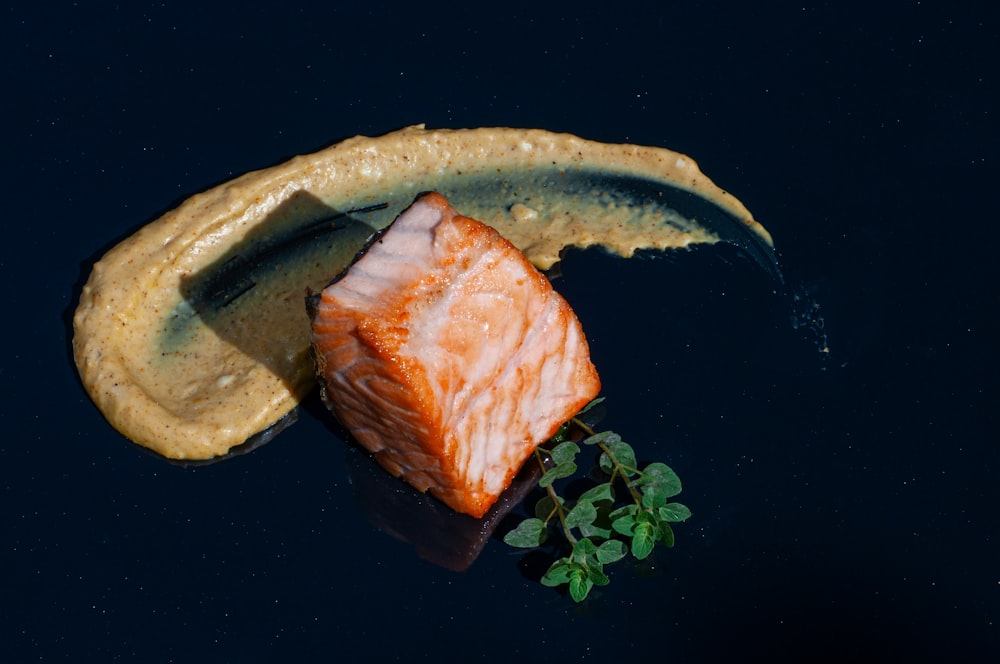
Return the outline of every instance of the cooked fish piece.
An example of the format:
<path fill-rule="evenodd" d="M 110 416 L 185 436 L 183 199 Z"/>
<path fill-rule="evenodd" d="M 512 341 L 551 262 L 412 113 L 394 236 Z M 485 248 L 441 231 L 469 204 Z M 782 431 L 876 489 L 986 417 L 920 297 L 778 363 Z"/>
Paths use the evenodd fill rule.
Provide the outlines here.
<path fill-rule="evenodd" d="M 458 214 L 439 193 L 428 193 L 421 196 L 382 233 L 377 236 L 339 278 L 307 301 L 312 320 L 314 356 L 325 402 L 361 445 L 374 454 L 380 465 L 422 491 L 428 491 L 455 510 L 480 518 L 487 511 L 534 450 L 599 392 L 600 384 L 581 325 L 567 302 L 512 244 L 491 227 Z"/>

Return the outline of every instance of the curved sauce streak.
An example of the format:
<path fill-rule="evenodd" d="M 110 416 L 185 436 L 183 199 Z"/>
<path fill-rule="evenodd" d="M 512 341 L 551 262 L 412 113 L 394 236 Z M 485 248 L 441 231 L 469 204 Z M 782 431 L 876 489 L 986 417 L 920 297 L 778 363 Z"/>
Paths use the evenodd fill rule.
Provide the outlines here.
<path fill-rule="evenodd" d="M 723 241 L 738 245 L 777 280 L 781 278 L 769 235 L 739 201 L 713 184 L 690 158 L 662 148 L 604 144 L 546 131 L 499 128 L 429 131 L 418 125 L 375 138 L 355 137 L 311 155 L 248 174 L 193 197 L 117 245 L 95 265 L 74 318 L 74 356 L 85 387 L 108 421 L 129 439 L 171 459 L 200 460 L 222 456 L 287 415 L 314 386 L 308 318 L 302 301 L 307 289 L 318 290 L 346 267 L 374 231 L 386 226 L 423 191 L 441 191 L 461 213 L 494 226 L 542 270 L 554 266 L 565 247 L 600 245 L 627 258 L 640 248 L 662 250 Z"/>

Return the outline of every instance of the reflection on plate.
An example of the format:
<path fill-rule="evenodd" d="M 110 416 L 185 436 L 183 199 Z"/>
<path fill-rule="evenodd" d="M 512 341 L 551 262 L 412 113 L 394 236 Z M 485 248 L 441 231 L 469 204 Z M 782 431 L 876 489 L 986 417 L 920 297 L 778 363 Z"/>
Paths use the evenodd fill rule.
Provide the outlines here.
<path fill-rule="evenodd" d="M 454 511 L 429 495 L 420 492 L 387 473 L 366 453 L 360 448 L 348 446 L 347 463 L 356 498 L 363 513 L 372 525 L 388 535 L 412 545 L 421 558 L 441 567 L 456 571 L 464 571 L 473 563 L 505 516 L 520 503 L 537 484 L 541 474 L 539 466 L 529 461 L 483 518 L 477 519 Z"/>

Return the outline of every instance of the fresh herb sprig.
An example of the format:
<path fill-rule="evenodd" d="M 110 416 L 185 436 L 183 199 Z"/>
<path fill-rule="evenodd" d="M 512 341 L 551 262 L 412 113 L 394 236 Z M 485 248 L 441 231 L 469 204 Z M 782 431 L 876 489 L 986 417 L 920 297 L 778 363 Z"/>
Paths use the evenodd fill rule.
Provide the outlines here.
<path fill-rule="evenodd" d="M 552 530 L 561 534 L 570 550 L 569 554 L 554 561 L 540 581 L 543 585 L 555 587 L 567 584 L 572 598 L 577 602 L 583 601 L 594 586 L 602 586 L 610 583 L 603 566 L 620 560 L 630 554 L 639 561 L 648 558 L 657 542 L 672 548 L 675 535 L 670 524 L 684 521 L 692 515 L 684 504 L 667 501 L 681 492 L 681 482 L 672 469 L 660 462 L 653 462 L 640 469 L 633 449 L 616 433 L 609 431 L 597 433 L 579 417 L 604 398 L 591 402 L 575 417 L 563 426 L 547 444 L 536 449 L 534 454 L 544 473 L 537 484 L 547 492 L 534 507 L 534 517 L 526 519 L 503 537 L 510 546 L 532 548 L 545 544 Z M 586 436 L 579 442 L 585 446 L 596 446 L 600 451 L 598 464 L 605 481 L 587 490 L 574 500 L 566 500 L 555 491 L 554 481 L 576 475 L 578 468 L 576 460 L 582 448 L 570 438 L 574 428 Z M 615 486 L 624 487 L 627 493 L 619 499 L 616 494 Z"/>

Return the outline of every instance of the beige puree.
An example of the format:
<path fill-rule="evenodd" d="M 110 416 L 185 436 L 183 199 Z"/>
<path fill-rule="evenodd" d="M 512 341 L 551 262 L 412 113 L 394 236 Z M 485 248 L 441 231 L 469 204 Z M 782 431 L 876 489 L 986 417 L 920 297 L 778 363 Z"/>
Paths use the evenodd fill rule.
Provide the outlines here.
<path fill-rule="evenodd" d="M 556 263 L 563 247 L 599 245 L 628 258 L 638 248 L 667 249 L 720 240 L 699 219 L 682 216 L 670 207 L 671 197 L 687 191 L 729 214 L 767 248 L 771 238 L 739 201 L 713 184 L 690 158 L 662 148 L 604 144 L 546 131 L 503 128 L 431 131 L 415 126 L 374 138 L 359 136 L 280 165 L 250 173 L 195 196 L 117 245 L 95 264 L 75 315 L 74 355 L 84 385 L 107 420 L 127 438 L 170 458 L 196 460 L 222 455 L 288 414 L 315 385 L 309 348 L 310 328 L 303 301 L 307 287 L 318 291 L 347 265 L 374 231 L 387 225 L 422 191 L 440 190 L 459 212 L 494 226 L 542 270 Z M 643 200 L 600 182 L 610 176 L 651 181 L 657 192 Z M 316 222 L 316 232 L 284 254 L 270 250 L 275 238 L 287 236 Z M 226 281 L 225 271 L 236 264 L 245 268 L 235 285 Z"/>

